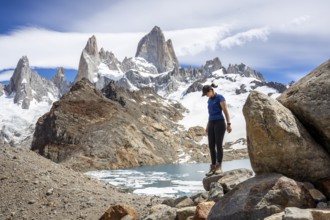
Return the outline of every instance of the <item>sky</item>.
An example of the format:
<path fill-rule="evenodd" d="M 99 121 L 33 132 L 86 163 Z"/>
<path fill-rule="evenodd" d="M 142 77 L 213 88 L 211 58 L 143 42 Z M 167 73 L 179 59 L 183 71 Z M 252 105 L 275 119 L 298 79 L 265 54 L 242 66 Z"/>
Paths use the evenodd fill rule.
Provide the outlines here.
<path fill-rule="evenodd" d="M 328 26 L 330 19 L 330 1 L 324 0 L 208 0 L 156 0 L 89 0 L 79 1 L 57 0 L 48 1 L 40 0 L 0 0 L 0 81 L 9 80 L 18 61 L 25 54 L 29 59 L 30 66 L 42 69 L 54 70 L 54 76 L 58 67 L 64 67 L 69 78 L 73 78 L 79 64 L 80 55 L 89 37 L 96 35 L 98 47 L 113 52 L 119 60 L 134 56 L 140 39 L 149 32 L 156 25 L 160 27 L 164 33 L 166 39 L 172 40 L 176 54 L 181 65 L 201 66 L 208 60 L 219 57 L 224 66 L 243 63 L 262 73 L 267 81 L 273 81 L 285 83 L 298 80 L 324 62 L 330 58 L 330 30 Z"/>

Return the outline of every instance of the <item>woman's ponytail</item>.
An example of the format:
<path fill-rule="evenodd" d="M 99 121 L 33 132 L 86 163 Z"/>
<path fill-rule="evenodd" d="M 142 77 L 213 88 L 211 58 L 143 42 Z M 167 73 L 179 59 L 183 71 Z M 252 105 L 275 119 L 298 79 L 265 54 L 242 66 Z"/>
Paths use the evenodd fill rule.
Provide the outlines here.
<path fill-rule="evenodd" d="M 210 86 L 214 88 L 215 88 L 219 87 L 213 83 L 210 85 Z"/>

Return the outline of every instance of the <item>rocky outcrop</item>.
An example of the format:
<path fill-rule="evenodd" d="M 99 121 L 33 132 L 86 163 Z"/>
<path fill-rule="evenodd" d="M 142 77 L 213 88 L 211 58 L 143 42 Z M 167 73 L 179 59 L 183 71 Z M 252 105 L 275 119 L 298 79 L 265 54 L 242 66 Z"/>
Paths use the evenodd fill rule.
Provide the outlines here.
<path fill-rule="evenodd" d="M 118 95 L 116 88 L 115 81 L 110 81 L 106 87 L 105 87 L 101 90 L 104 96 L 111 100 L 112 100 L 119 103 L 122 107 L 125 107 L 126 103 L 123 97 Z"/>
<path fill-rule="evenodd" d="M 177 90 L 182 83 L 189 83 L 193 82 L 197 80 L 198 88 L 192 87 L 185 93 L 191 92 L 195 89 L 201 90 L 202 86 L 201 82 L 206 80 L 204 70 L 192 68 L 188 69 L 181 68 L 177 69 L 165 74 L 151 75 L 153 74 L 146 74 L 142 71 L 150 71 L 144 68 L 146 65 L 140 65 L 140 67 L 137 67 L 139 70 L 130 69 L 125 73 L 123 78 L 118 81 L 121 86 L 130 89 L 134 89 L 138 88 L 138 89 L 146 87 L 150 87 L 154 88 L 157 92 L 161 91 L 166 94 L 169 94 Z M 199 80 L 197 79 L 203 78 L 205 80 Z M 142 58 L 134 58 L 137 60 Z"/>
<path fill-rule="evenodd" d="M 135 87 L 140 89 L 146 87 L 154 87 L 154 78 L 149 76 L 144 76 L 138 71 L 134 70 L 130 70 L 124 74 L 125 78 L 128 80 L 129 80 L 130 85 L 136 86 Z M 130 86 L 129 88 L 131 88 Z"/>
<path fill-rule="evenodd" d="M 220 219 L 262 219 L 273 214 L 284 211 L 284 207 L 314 208 L 315 204 L 309 193 L 305 188 L 303 183 L 297 182 L 284 176 L 277 174 L 267 174 L 254 177 L 240 184 L 230 192 L 224 195 L 212 208 L 207 218 L 211 220 Z"/>
<path fill-rule="evenodd" d="M 166 41 L 163 33 L 159 27 L 155 26 L 150 33 L 143 37 L 140 41 L 138 45 L 135 57 L 141 57 L 143 58 L 157 67 L 158 72 L 163 72 L 170 71 L 179 66 L 179 64 L 176 56 L 174 50 L 171 40 Z"/>
<path fill-rule="evenodd" d="M 283 212 L 275 214 L 264 219 L 267 220 L 283 220 L 281 219 L 288 220 L 325 220 L 330 219 L 330 210 L 314 209 L 303 209 L 292 207 L 287 207 Z"/>
<path fill-rule="evenodd" d="M 126 72 L 130 70 L 133 70 L 145 73 L 156 74 L 158 73 L 157 68 L 152 64 L 146 61 L 144 58 L 140 57 L 127 58 L 125 57 L 122 63 L 123 72 Z"/>
<path fill-rule="evenodd" d="M 34 98 L 37 102 L 46 101 L 51 104 L 54 101 L 59 98 L 59 91 L 52 82 L 42 77 L 37 73 L 31 70 L 27 56 L 23 56 L 19 61 L 13 75 L 10 80 L 10 82 L 5 88 L 8 95 L 15 93 L 14 102 L 20 104 L 23 109 L 29 109 L 30 103 Z"/>
<path fill-rule="evenodd" d="M 225 68 L 223 67 L 221 62 L 219 58 L 217 57 L 212 60 L 210 60 L 206 61 L 206 63 L 203 67 L 203 68 L 206 72 L 210 74 L 215 71 L 222 69 L 225 74 L 227 72 Z"/>
<path fill-rule="evenodd" d="M 317 143 L 294 115 L 285 107 L 275 100 L 257 91 L 250 92 L 250 94 L 243 108 L 243 112 L 246 120 L 248 148 L 252 167 L 256 174 L 276 172 L 297 180 L 308 181 L 316 181 L 330 176 L 330 169 L 325 169 L 325 167 L 330 167 L 330 158 L 323 148 Z"/>
<path fill-rule="evenodd" d="M 308 182 L 299 182 L 279 174 L 274 173 L 258 175 L 252 178 L 252 171 L 245 169 L 228 170 L 220 175 L 214 175 L 210 177 L 206 177 L 203 181 L 204 186 L 208 184 L 207 191 L 203 192 L 197 193 L 189 197 L 185 196 L 177 198 L 173 198 L 165 199 L 159 207 L 158 214 L 163 212 L 159 210 L 168 210 L 172 207 L 177 209 L 176 218 L 172 217 L 171 219 L 248 219 L 267 219 L 271 220 L 280 219 L 289 207 L 297 207 L 294 209 L 304 209 L 309 208 L 310 213 L 316 212 L 323 216 L 327 216 L 325 212 L 320 213 L 316 207 L 328 208 L 327 202 L 324 195 L 314 187 L 314 185 Z M 192 210 L 195 210 L 194 215 Z M 313 215 L 314 219 L 317 216 Z"/>
<path fill-rule="evenodd" d="M 32 90 L 29 82 L 31 78 L 32 74 L 32 72 L 29 66 L 29 62 L 27 57 L 23 56 L 19 61 L 17 65 L 13 75 L 10 80 L 10 84 L 6 86 L 6 91 L 8 94 L 15 93 L 14 102 L 15 103 L 17 103 L 22 104 L 22 108 L 24 109 L 28 109 L 31 101 L 32 99 Z"/>
<path fill-rule="evenodd" d="M 203 85 L 201 81 L 196 81 L 192 84 L 190 85 L 192 86 L 189 86 L 185 93 L 186 94 L 192 93 L 193 92 L 202 91 Z"/>
<path fill-rule="evenodd" d="M 247 66 L 245 64 L 241 63 L 242 64 L 233 64 L 235 65 L 229 64 L 229 65 L 227 69 L 227 73 L 231 73 L 240 74 L 242 76 L 249 77 L 253 77 L 261 81 L 265 81 L 262 74 Z"/>
<path fill-rule="evenodd" d="M 56 74 L 51 80 L 58 89 L 59 91 L 60 96 L 62 96 L 70 90 L 70 87 L 66 79 L 64 72 L 64 68 L 62 67 L 60 67 L 57 72 Z"/>
<path fill-rule="evenodd" d="M 212 207 L 213 207 L 215 203 L 214 201 L 210 201 L 208 202 L 203 202 L 197 205 L 196 210 L 195 217 L 194 215 L 194 220 L 206 220 L 209 213 Z"/>
<path fill-rule="evenodd" d="M 183 118 L 180 112 L 184 110 L 176 103 L 163 105 L 161 97 L 154 93 L 152 89 L 143 89 L 133 92 L 118 87 L 115 93 L 112 86 L 104 92 L 110 99 L 102 95 L 86 78 L 75 84 L 67 94 L 63 96 L 61 100 L 55 103 L 50 111 L 38 120 L 31 149 L 56 162 L 65 164 L 77 170 L 107 169 L 145 165 L 151 165 L 174 162 L 177 158 L 177 149 L 186 146 L 199 146 L 183 138 L 185 134 L 177 131 L 177 126 L 173 121 Z"/>
<path fill-rule="evenodd" d="M 257 81 L 252 81 L 251 84 L 255 84 L 250 87 L 253 89 L 255 89 L 262 86 L 266 86 L 272 88 L 273 88 L 279 92 L 277 93 L 283 93 L 287 88 L 287 86 L 281 83 L 273 82 Z"/>
<path fill-rule="evenodd" d="M 193 126 L 195 127 L 190 127 L 187 132 L 187 137 L 197 142 L 201 141 L 204 136 L 206 136 L 205 128 L 204 128 L 200 126 Z"/>
<path fill-rule="evenodd" d="M 252 171 L 244 168 L 240 168 L 242 169 L 238 169 L 227 171 L 219 175 L 213 175 L 209 177 L 205 177 L 203 180 L 203 186 L 206 191 L 209 191 L 211 188 L 211 183 L 215 182 L 219 182 L 222 186 L 224 190 L 225 194 L 231 190 L 237 185 L 242 182 L 252 177 L 253 173 Z"/>
<path fill-rule="evenodd" d="M 101 61 L 97 45 L 96 37 L 93 35 L 88 41 L 86 45 L 81 54 L 78 70 L 78 73 L 74 81 L 75 83 L 83 78 L 87 78 L 90 82 L 95 82 L 96 80 L 97 75 L 98 67 Z"/>
<path fill-rule="evenodd" d="M 114 70 L 117 71 L 122 72 L 121 62 L 120 62 L 112 52 L 106 51 L 102 48 L 101 49 L 99 53 L 100 61 L 107 65 L 110 70 Z"/>
<path fill-rule="evenodd" d="M 310 132 L 316 141 L 318 141 L 327 150 L 330 156 L 330 122 L 329 118 L 330 106 L 330 60 L 328 60 L 292 86 L 278 98 L 278 101 L 291 110 Z"/>

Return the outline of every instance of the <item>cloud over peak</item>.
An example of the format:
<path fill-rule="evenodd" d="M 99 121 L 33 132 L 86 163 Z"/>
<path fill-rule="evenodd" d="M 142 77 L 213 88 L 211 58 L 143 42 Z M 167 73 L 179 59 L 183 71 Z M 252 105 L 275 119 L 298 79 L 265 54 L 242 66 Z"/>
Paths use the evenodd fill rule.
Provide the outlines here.
<path fill-rule="evenodd" d="M 236 46 L 241 46 L 245 44 L 254 40 L 259 40 L 264 41 L 264 42 L 268 40 L 269 30 L 267 27 L 262 28 L 250 29 L 250 30 L 238 33 L 232 36 L 227 37 L 219 42 L 219 45 L 224 48 L 228 49 L 233 47 Z"/>

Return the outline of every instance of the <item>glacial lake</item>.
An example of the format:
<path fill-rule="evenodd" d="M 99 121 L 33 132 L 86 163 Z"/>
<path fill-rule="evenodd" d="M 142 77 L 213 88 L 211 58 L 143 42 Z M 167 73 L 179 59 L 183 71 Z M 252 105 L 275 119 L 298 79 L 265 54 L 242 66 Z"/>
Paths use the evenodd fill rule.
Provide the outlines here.
<path fill-rule="evenodd" d="M 164 197 L 178 197 L 186 195 L 188 196 L 197 192 L 204 191 L 202 181 L 209 169 L 209 163 L 199 163 L 197 164 L 169 164 L 153 166 L 147 166 L 135 167 L 124 169 L 93 171 L 87 172 L 86 174 L 92 177 L 108 183 L 114 186 L 132 193 L 148 195 L 154 195 Z M 240 168 L 252 169 L 249 158 L 242 160 L 224 161 L 222 167 L 223 171 L 227 171 Z"/>

